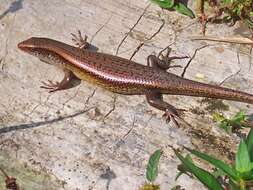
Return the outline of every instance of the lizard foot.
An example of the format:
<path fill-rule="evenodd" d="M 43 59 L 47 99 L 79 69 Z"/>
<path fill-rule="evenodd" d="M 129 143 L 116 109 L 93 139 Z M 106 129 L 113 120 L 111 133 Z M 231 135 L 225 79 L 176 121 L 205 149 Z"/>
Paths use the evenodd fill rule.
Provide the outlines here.
<path fill-rule="evenodd" d="M 162 51 L 158 54 L 158 58 L 165 63 L 169 65 L 169 68 L 177 67 L 182 68 L 182 67 L 181 65 L 177 65 L 171 66 L 170 64 L 172 60 L 177 59 L 182 59 L 189 58 L 189 56 L 171 56 L 171 57 L 169 56 L 171 52 L 171 47 L 170 49 L 168 46 L 167 51 L 165 55 L 162 54 L 163 51 Z"/>
<path fill-rule="evenodd" d="M 52 93 L 50 92 L 54 92 L 58 90 L 61 90 L 62 88 L 59 82 L 54 82 L 50 80 L 49 80 L 46 82 L 42 81 L 42 83 L 43 85 L 39 87 L 41 88 L 51 90 L 48 92 Z"/>
<path fill-rule="evenodd" d="M 170 57 L 171 48 L 168 47 L 159 52 L 159 54 L 157 56 L 151 55 L 148 57 L 148 66 L 155 67 L 157 67 L 163 70 L 167 70 L 171 68 L 182 68 L 182 66 L 180 65 L 171 65 L 172 62 L 171 61 L 175 59 L 182 59 L 189 58 L 189 56 L 174 56 Z M 163 53 L 166 49 L 167 51 L 164 56 Z"/>
<path fill-rule="evenodd" d="M 77 46 L 81 49 L 87 49 L 90 45 L 87 41 L 87 37 L 88 39 L 87 35 L 83 36 L 85 37 L 83 38 L 81 33 L 79 29 L 78 31 L 78 35 L 71 33 L 72 37 L 72 40 L 75 44 Z"/>
<path fill-rule="evenodd" d="M 72 83 L 77 79 L 79 79 L 70 71 L 65 69 L 64 72 L 65 74 L 63 79 L 61 80 L 63 81 L 58 82 L 54 82 L 50 80 L 49 80 L 46 82 L 42 81 L 42 86 L 39 87 L 41 88 L 48 89 L 50 93 L 53 92 L 66 89 L 72 88 L 72 87 L 76 85 Z"/>
<path fill-rule="evenodd" d="M 165 112 L 162 117 L 165 119 L 166 123 L 169 123 L 171 120 L 179 129 L 180 126 L 178 122 L 177 122 L 175 118 L 178 118 L 178 116 L 168 111 L 165 111 Z"/>
<path fill-rule="evenodd" d="M 183 109 L 179 109 L 175 110 L 177 111 L 176 113 L 172 113 L 171 111 L 167 109 L 163 115 L 162 117 L 165 119 L 166 123 L 169 123 L 171 121 L 179 128 L 180 126 L 176 119 L 180 119 L 180 114 L 181 116 L 183 112 L 187 110 Z"/>

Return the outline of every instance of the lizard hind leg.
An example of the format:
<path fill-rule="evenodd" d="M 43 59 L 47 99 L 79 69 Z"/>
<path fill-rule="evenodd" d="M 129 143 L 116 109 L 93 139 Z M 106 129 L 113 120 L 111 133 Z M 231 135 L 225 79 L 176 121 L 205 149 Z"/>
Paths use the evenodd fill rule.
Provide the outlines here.
<path fill-rule="evenodd" d="M 171 61 L 175 59 L 181 59 L 190 58 L 187 56 L 174 56 L 170 57 L 171 48 L 168 47 L 160 52 L 159 52 L 158 56 L 153 55 L 149 55 L 147 59 L 147 65 L 151 67 L 158 68 L 156 69 L 168 70 L 170 68 L 174 68 L 178 67 L 180 68 L 183 66 L 177 65 L 171 65 Z M 167 51 L 165 55 L 164 55 L 161 53 L 165 50 L 167 49 Z"/>
<path fill-rule="evenodd" d="M 147 100 L 150 105 L 156 108 L 165 112 L 163 115 L 163 119 L 164 117 L 167 123 L 171 121 L 178 127 L 180 127 L 178 121 L 177 123 L 176 119 L 180 119 L 180 114 L 179 114 L 181 110 L 176 109 L 175 107 L 164 101 L 161 93 L 159 92 L 152 91 L 147 94 L 146 95 Z"/>

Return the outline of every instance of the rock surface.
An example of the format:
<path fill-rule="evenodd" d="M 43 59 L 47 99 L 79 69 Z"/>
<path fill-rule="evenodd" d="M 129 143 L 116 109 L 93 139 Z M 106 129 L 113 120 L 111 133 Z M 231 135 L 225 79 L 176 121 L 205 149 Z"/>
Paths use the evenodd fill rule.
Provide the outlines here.
<path fill-rule="evenodd" d="M 183 124 L 179 129 L 171 124 L 166 124 L 162 117 L 162 112 L 151 108 L 147 103 L 144 96 L 129 96 L 117 95 L 91 85 L 83 81 L 79 86 L 68 90 L 49 94 L 46 90 L 39 88 L 41 81 L 49 80 L 61 80 L 63 73 L 50 65 L 42 63 L 37 59 L 22 52 L 17 49 L 17 43 L 32 36 L 40 36 L 52 38 L 71 44 L 71 38 L 70 33 L 75 33 L 79 29 L 83 34 L 87 34 L 94 45 L 102 52 L 114 54 L 120 42 L 141 15 L 148 3 L 144 1 L 84 0 L 36 0 L 2 0 L 0 6 L 0 146 L 0 166 L 5 169 L 8 174 L 16 177 L 23 189 L 35 189 L 102 190 L 106 189 L 115 190 L 137 190 L 145 181 L 145 168 L 149 157 L 156 149 L 163 148 L 164 152 L 160 163 L 159 174 L 156 183 L 161 184 L 161 190 L 169 189 L 178 184 L 187 189 L 206 189 L 199 183 L 183 175 L 176 183 L 174 180 L 179 162 L 168 145 L 176 147 L 185 146 L 202 150 L 217 155 L 221 158 L 226 157 L 235 150 L 237 138 L 233 136 L 229 136 L 217 128 L 212 119 L 212 113 L 207 107 L 214 102 L 202 102 L 203 98 L 198 98 L 175 96 L 165 96 L 166 100 L 177 107 L 189 110 L 185 114 L 185 119 L 192 127 Z M 190 36 L 200 34 L 200 24 L 191 19 L 173 12 L 164 11 L 152 4 L 147 10 L 139 23 L 121 46 L 118 55 L 129 59 L 139 43 L 144 41 L 157 31 L 161 24 L 161 18 L 165 19 L 165 25 L 156 37 L 146 42 L 133 59 L 146 65 L 145 58 L 153 52 L 157 53 L 174 41 L 171 46 L 173 55 L 192 55 L 195 49 L 207 44 L 213 44 L 198 51 L 186 72 L 185 77 L 203 82 L 218 84 L 228 77 L 222 85 L 228 87 L 253 93 L 253 77 L 251 68 L 252 58 L 246 46 L 199 41 L 191 41 Z M 209 24 L 207 28 L 207 34 L 218 36 L 225 36 L 237 34 L 241 26 L 228 27 L 224 25 Z M 224 114 L 231 115 L 244 108 L 249 114 L 253 107 L 240 103 L 224 101 L 229 108 Z M 174 64 L 186 65 L 188 60 L 177 60 Z M 3 179 L 0 175 L 0 189 L 4 188 Z M 183 71 L 178 68 L 170 71 L 179 74 Z"/>

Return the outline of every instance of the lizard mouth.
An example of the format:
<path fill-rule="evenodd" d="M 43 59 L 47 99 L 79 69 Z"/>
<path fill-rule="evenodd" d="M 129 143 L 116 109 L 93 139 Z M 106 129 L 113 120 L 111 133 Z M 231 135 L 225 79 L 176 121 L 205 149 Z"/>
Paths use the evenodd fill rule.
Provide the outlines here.
<path fill-rule="evenodd" d="M 25 47 L 20 43 L 19 42 L 18 47 L 19 49 L 25 52 L 26 52 L 30 51 L 28 49 L 30 48 Z"/>

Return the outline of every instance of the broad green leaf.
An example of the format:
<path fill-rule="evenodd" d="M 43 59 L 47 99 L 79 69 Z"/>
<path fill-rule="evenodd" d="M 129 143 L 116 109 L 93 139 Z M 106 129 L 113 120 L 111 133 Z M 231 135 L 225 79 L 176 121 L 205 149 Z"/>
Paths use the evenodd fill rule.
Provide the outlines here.
<path fill-rule="evenodd" d="M 153 182 L 156 178 L 158 174 L 158 166 L 160 157 L 162 153 L 162 151 L 160 150 L 155 151 L 151 156 L 150 156 L 146 171 L 146 177 L 148 181 Z"/>
<path fill-rule="evenodd" d="M 176 155 L 181 161 L 191 172 L 195 177 L 207 187 L 211 190 L 223 190 L 222 186 L 220 185 L 218 181 L 213 175 L 206 171 L 201 168 L 200 168 L 196 166 L 192 163 L 190 162 L 181 155 L 175 150 L 174 151 Z"/>
<path fill-rule="evenodd" d="M 247 142 L 246 140 L 247 144 L 248 151 L 250 158 L 251 162 L 253 162 L 253 129 L 252 127 L 247 137 Z"/>
<path fill-rule="evenodd" d="M 218 168 L 224 172 L 230 177 L 234 180 L 239 180 L 239 176 L 237 175 L 237 171 L 233 168 L 229 166 L 229 165 L 222 161 L 212 157 L 206 154 L 199 152 L 195 150 L 193 150 L 186 148 L 189 152 L 202 159 L 208 162 L 217 168 Z"/>
<path fill-rule="evenodd" d="M 191 18 L 195 18 L 195 16 L 191 9 L 190 9 L 185 5 L 184 4 L 179 2 L 180 3 L 175 3 L 174 8 L 176 11 L 180 13 L 190 17 Z"/>
<path fill-rule="evenodd" d="M 236 159 L 235 166 L 236 170 L 240 172 L 240 173 L 247 172 L 251 169 L 250 158 L 248 151 L 248 150 L 247 146 L 244 140 L 241 140 L 241 141 L 238 148 L 236 155 Z"/>
<path fill-rule="evenodd" d="M 162 8 L 167 9 L 171 9 L 174 5 L 174 0 L 152 0 L 150 1 L 158 5 Z"/>

